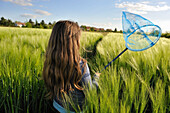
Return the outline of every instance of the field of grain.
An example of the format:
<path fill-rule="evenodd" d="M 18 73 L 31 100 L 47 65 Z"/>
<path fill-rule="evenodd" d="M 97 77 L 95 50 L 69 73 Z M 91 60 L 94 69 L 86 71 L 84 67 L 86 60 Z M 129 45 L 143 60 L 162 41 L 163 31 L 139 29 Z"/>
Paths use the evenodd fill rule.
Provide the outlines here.
<path fill-rule="evenodd" d="M 170 50 L 170 39 L 161 38 L 156 45 L 149 49 L 141 52 L 134 52 L 129 50 L 126 52 L 118 59 L 114 62 L 106 70 L 102 72 L 99 82 L 100 87 L 99 91 L 90 90 L 86 95 L 87 96 L 86 105 L 86 113 L 129 113 L 133 112 L 140 113 L 146 112 L 147 113 L 166 113 L 170 112 Z M 44 96 L 46 92 L 42 78 L 42 73 L 45 51 L 50 36 L 51 30 L 20 28 L 10 28 L 0 27 L 0 98 L 0 111 L 6 113 L 46 113 L 53 112 L 52 102 L 45 100 Z M 96 72 L 101 70 L 104 66 L 122 51 L 125 47 L 125 43 L 123 39 L 123 35 L 118 33 L 109 33 L 107 34 L 87 32 L 82 32 L 81 41 L 81 47 L 80 52 L 82 57 L 86 58 L 92 75 Z"/>

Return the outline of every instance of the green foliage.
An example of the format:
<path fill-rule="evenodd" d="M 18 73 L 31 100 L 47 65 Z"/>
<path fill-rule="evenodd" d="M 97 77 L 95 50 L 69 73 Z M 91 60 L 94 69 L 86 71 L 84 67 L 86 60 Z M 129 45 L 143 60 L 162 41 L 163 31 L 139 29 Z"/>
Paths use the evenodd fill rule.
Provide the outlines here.
<path fill-rule="evenodd" d="M 33 28 L 43 28 L 41 29 L 45 28 L 43 29 L 49 29 L 50 27 L 50 29 L 54 26 L 56 22 L 55 21 L 52 25 L 50 21 L 49 24 L 46 24 L 44 20 L 42 20 L 39 24 L 37 20 L 36 19 L 35 23 L 31 20 L 33 19 L 29 19 L 29 20 L 30 21 L 26 22 L 26 26 L 22 26 L 22 27 Z M 16 27 L 15 24 L 17 21 L 13 22 L 9 19 L 8 20 L 3 17 L 1 17 L 0 24 L 0 26 L 9 26 Z"/>
<path fill-rule="evenodd" d="M 0 26 L 14 26 L 14 24 L 9 18 L 8 20 L 3 17 L 1 17 L 0 24 Z"/>
<path fill-rule="evenodd" d="M 162 33 L 161 37 L 170 38 L 170 33 L 168 32 L 164 33 Z"/>
<path fill-rule="evenodd" d="M 92 27 L 91 26 L 90 31 L 94 31 L 94 28 Z"/>
<path fill-rule="evenodd" d="M 115 27 L 114 32 L 117 32 L 117 28 L 116 29 Z"/>
<path fill-rule="evenodd" d="M 43 20 L 39 23 L 43 26 L 45 25 L 45 24 L 44 20 Z"/>
<path fill-rule="evenodd" d="M 49 26 L 46 24 L 44 24 L 43 28 L 45 29 L 49 29 Z"/>
<path fill-rule="evenodd" d="M 43 29 L 44 28 L 42 24 L 41 23 L 39 28 Z"/>
<path fill-rule="evenodd" d="M 32 24 L 29 22 L 27 22 L 26 25 L 26 27 L 31 28 L 32 28 Z"/>
<path fill-rule="evenodd" d="M 112 29 L 106 29 L 106 32 L 113 32 Z"/>
<path fill-rule="evenodd" d="M 85 31 L 87 31 L 87 29 L 85 25 L 81 25 L 80 27 Z"/>

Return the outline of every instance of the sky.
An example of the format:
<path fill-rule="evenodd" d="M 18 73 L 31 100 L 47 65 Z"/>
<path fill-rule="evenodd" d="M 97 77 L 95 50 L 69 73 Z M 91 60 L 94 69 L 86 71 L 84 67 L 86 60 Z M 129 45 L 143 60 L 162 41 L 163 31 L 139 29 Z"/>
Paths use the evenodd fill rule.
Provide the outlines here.
<path fill-rule="evenodd" d="M 33 21 L 38 20 L 39 21 L 43 20 L 47 23 L 62 20 L 69 20 L 80 23 L 79 24 L 79 25 L 83 25 L 96 27 L 101 28 L 110 29 L 114 30 L 116 28 L 119 30 L 123 29 L 122 28 L 122 11 L 127 11 L 133 13 L 138 14 L 144 17 L 152 22 L 157 25 L 160 26 L 163 32 L 170 32 L 170 0 L 0 0 L 0 17 L 3 17 L 7 19 L 11 19 L 13 21 L 18 21 L 25 22 L 32 18 Z"/>

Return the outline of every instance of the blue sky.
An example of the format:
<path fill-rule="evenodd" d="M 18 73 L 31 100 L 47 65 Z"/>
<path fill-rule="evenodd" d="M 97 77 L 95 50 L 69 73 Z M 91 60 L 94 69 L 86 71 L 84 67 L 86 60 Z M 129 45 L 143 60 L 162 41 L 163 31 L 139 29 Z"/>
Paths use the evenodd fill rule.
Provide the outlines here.
<path fill-rule="evenodd" d="M 121 19 L 122 11 L 127 11 L 138 14 L 148 19 L 154 23 L 154 24 L 159 25 L 162 29 L 163 32 L 170 31 L 170 1 L 168 0 L 113 0 L 0 0 L 0 17 L 4 17 L 8 19 L 8 18 L 13 20 L 11 21 L 19 21 L 23 22 L 27 21 L 31 18 L 34 22 L 37 19 L 39 23 L 41 20 L 45 20 L 46 23 L 55 21 L 64 20 L 71 20 L 79 23 L 79 25 L 86 25 L 90 26 L 114 29 L 114 28 L 118 28 L 118 30 L 122 29 L 122 23 Z"/>

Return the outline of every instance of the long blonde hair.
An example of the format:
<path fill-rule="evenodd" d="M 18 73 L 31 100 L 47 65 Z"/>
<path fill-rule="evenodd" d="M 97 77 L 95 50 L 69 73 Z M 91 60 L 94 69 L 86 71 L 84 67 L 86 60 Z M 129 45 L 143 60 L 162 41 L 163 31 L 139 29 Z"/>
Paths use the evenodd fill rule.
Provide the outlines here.
<path fill-rule="evenodd" d="M 69 21 L 58 21 L 53 28 L 48 44 L 48 46 L 46 50 L 46 56 L 44 64 L 43 73 L 43 78 L 45 82 L 45 85 L 48 91 L 47 97 L 50 99 L 54 98 L 57 94 L 58 97 L 62 91 L 66 92 L 72 89 L 71 84 L 75 84 L 74 85 L 76 88 L 81 89 L 81 88 L 78 84 L 80 81 L 82 77 L 80 63 L 82 60 L 84 64 L 83 67 L 85 66 L 86 60 L 80 57 L 79 50 L 80 46 L 80 42 L 81 30 L 77 23 L 76 23 Z"/>

